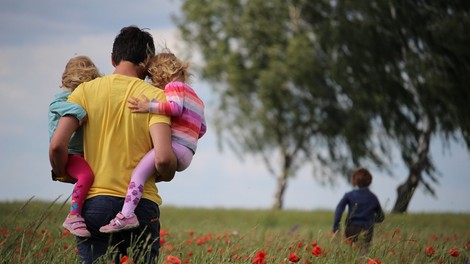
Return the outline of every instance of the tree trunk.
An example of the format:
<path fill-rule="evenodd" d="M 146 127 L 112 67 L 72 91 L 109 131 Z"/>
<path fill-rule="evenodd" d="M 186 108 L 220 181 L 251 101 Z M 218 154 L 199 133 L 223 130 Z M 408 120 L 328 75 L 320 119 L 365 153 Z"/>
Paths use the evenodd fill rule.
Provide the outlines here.
<path fill-rule="evenodd" d="M 400 185 L 397 189 L 397 199 L 393 208 L 392 213 L 403 213 L 407 211 L 409 204 L 414 193 L 421 179 L 425 163 L 429 150 L 431 131 L 429 122 L 429 118 L 426 114 L 423 121 L 423 129 L 419 139 L 418 151 L 416 157 L 410 167 L 409 175 L 406 181 Z"/>
<path fill-rule="evenodd" d="M 277 178 L 277 189 L 274 196 L 274 199 L 272 207 L 274 209 L 283 209 L 283 200 L 285 192 L 287 185 L 287 177 L 286 173 L 280 173 L 278 177 Z"/>
<path fill-rule="evenodd" d="M 284 158 L 284 163 L 282 166 L 281 171 L 279 174 L 277 178 L 277 188 L 274 197 L 273 206 L 272 204 L 272 209 L 280 210 L 283 209 L 283 201 L 286 188 L 287 188 L 288 174 L 291 164 L 291 158 L 289 155 L 285 155 Z"/>

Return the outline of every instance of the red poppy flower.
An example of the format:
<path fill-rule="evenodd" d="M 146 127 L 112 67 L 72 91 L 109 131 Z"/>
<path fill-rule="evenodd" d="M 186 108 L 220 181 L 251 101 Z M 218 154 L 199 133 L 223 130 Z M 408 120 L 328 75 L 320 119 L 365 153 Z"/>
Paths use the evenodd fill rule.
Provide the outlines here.
<path fill-rule="evenodd" d="M 131 259 L 128 258 L 128 256 L 123 256 L 122 258 L 121 256 L 120 263 L 121 264 L 125 264 L 132 263 Z"/>
<path fill-rule="evenodd" d="M 168 255 L 164 261 L 164 264 L 181 264 L 181 260 L 177 257 L 172 255 Z"/>
<path fill-rule="evenodd" d="M 458 257 L 460 253 L 459 251 L 454 248 L 451 248 L 448 252 L 451 256 L 456 257 Z"/>
<path fill-rule="evenodd" d="M 160 237 L 162 237 L 167 235 L 170 233 L 168 231 L 161 229 L 160 232 Z"/>
<path fill-rule="evenodd" d="M 252 260 L 252 264 L 266 264 L 266 258 L 267 252 L 265 251 L 258 251 L 255 256 L 254 256 Z"/>
<path fill-rule="evenodd" d="M 381 261 L 378 259 L 369 259 L 367 263 L 368 264 L 381 264 Z"/>
<path fill-rule="evenodd" d="M 296 262 L 300 261 L 300 257 L 298 257 L 295 253 L 295 252 L 291 253 L 290 253 L 289 257 L 289 261 L 292 262 Z"/>
<path fill-rule="evenodd" d="M 174 250 L 174 246 L 172 244 L 168 244 L 167 246 L 166 244 L 166 250 L 169 251 L 173 251 Z"/>
<path fill-rule="evenodd" d="M 469 250 L 470 250 L 470 241 L 468 244 L 467 242 L 466 249 Z"/>
<path fill-rule="evenodd" d="M 426 255 L 431 256 L 433 256 L 435 253 L 435 249 L 431 246 L 427 246 L 429 247 L 426 247 L 425 251 Z"/>
<path fill-rule="evenodd" d="M 322 248 L 318 246 L 314 246 L 313 251 L 312 249 L 312 254 L 316 256 L 317 258 L 322 252 Z"/>

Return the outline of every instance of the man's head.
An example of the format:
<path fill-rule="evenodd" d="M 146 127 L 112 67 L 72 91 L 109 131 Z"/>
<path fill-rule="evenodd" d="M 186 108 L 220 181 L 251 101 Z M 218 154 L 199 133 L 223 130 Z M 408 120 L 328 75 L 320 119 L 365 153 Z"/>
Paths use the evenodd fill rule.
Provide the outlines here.
<path fill-rule="evenodd" d="M 112 61 L 114 65 L 119 65 L 123 61 L 127 61 L 132 63 L 137 66 L 138 66 L 146 62 L 147 58 L 155 54 L 155 47 L 152 35 L 144 30 L 132 25 L 127 27 L 122 28 L 120 32 L 116 37 L 113 44 L 112 57 Z"/>

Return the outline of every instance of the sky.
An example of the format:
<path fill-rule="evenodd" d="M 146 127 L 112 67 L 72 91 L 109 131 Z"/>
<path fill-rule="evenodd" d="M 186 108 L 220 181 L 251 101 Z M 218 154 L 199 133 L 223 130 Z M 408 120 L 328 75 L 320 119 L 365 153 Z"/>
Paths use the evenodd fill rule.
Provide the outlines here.
<path fill-rule="evenodd" d="M 66 63 L 72 56 L 85 55 L 90 56 L 103 74 L 110 74 L 113 70 L 110 60 L 113 39 L 122 27 L 132 25 L 147 28 L 154 37 L 157 48 L 167 46 L 176 54 L 192 54 L 194 58 L 193 65 L 197 65 L 197 51 L 183 46 L 171 17 L 180 13 L 180 1 L 155 1 L 151 0 L 131 1 L 108 1 L 0 0 L 0 166 L 1 170 L 0 201 L 24 201 L 30 198 L 49 201 L 67 199 L 72 190 L 73 185 L 51 181 L 48 155 L 48 139 L 47 116 L 48 106 L 54 95 L 60 91 L 60 78 Z M 165 206 L 211 208 L 270 209 L 272 204 L 276 185 L 275 178 L 268 173 L 261 160 L 253 156 L 248 156 L 242 161 L 227 148 L 219 149 L 211 120 L 215 98 L 209 86 L 194 72 L 192 85 L 206 104 L 206 118 L 208 122 L 208 132 L 199 142 L 197 152 L 190 167 L 186 171 L 176 174 L 174 181 L 157 184 Z M 441 212 L 470 213 L 470 157 L 462 142 L 451 143 L 447 147 L 438 139 L 433 141 L 431 148 L 433 160 L 441 175 L 436 190 L 437 198 L 426 195 L 422 188 L 418 188 L 410 203 L 408 212 Z M 284 208 L 296 210 L 333 210 L 345 192 L 351 190 L 351 186 L 342 179 L 334 186 L 323 186 L 313 179 L 311 168 L 305 166 L 288 184 L 284 199 Z M 407 178 L 407 171 L 397 156 L 391 161 L 392 173 L 387 173 L 371 169 L 374 179 L 370 188 L 378 197 L 385 211 L 390 212 L 396 199 L 396 188 Z"/>

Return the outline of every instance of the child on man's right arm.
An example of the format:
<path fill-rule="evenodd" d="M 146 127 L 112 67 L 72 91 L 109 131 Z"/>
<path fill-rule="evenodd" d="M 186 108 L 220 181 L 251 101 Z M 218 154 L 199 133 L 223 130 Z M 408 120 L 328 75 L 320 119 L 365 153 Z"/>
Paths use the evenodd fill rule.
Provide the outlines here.
<path fill-rule="evenodd" d="M 140 113 L 150 113 L 168 115 L 172 117 L 172 144 L 173 150 L 177 159 L 177 171 L 184 171 L 190 164 L 196 151 L 198 141 L 206 132 L 206 125 L 204 115 L 204 103 L 187 83 L 189 76 L 187 63 L 182 63 L 172 52 L 163 52 L 154 56 L 149 63 L 147 68 L 153 84 L 157 87 L 163 87 L 168 102 L 157 102 L 154 100 L 150 101 L 144 96 L 140 99 L 134 97 L 128 100 L 131 105 L 129 107 L 133 112 Z M 145 182 L 155 171 L 155 151 L 152 149 L 143 157 L 133 172 L 129 185 L 123 208 L 109 224 L 101 227 L 100 231 L 104 233 L 111 233 L 138 227 L 139 223 L 134 213 L 134 211 L 142 196 L 142 192 Z"/>

